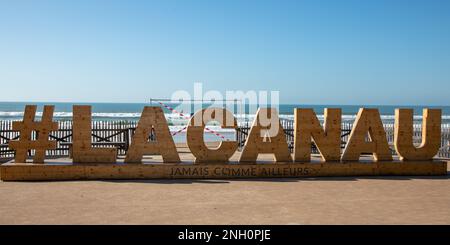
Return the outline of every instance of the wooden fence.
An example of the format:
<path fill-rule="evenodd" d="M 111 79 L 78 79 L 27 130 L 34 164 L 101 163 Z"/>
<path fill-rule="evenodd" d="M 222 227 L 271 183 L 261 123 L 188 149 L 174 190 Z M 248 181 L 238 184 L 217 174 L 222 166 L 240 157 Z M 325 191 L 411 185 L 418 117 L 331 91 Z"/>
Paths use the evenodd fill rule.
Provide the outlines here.
<path fill-rule="evenodd" d="M 125 155 L 137 125 L 137 121 L 92 121 L 92 138 L 93 146 L 96 147 L 96 143 L 102 146 L 110 142 L 112 146 L 118 146 L 118 155 Z M 72 140 L 72 121 L 58 121 L 59 127 L 58 131 L 51 132 L 50 139 L 57 141 L 57 148 L 53 150 L 47 150 L 47 157 L 69 156 L 69 145 Z M 0 158 L 12 158 L 15 152 L 7 147 L 10 140 L 16 140 L 19 136 L 19 132 L 12 130 L 12 121 L 0 121 Z M 442 124 L 441 147 L 438 154 L 439 157 L 450 158 L 450 124 Z M 285 133 L 289 148 L 292 153 L 294 138 L 294 125 L 293 120 L 281 119 L 281 123 Z M 244 123 L 237 128 L 236 139 L 239 145 L 239 150 L 243 147 L 250 128 L 250 123 Z M 353 124 L 346 122 L 342 123 L 341 144 L 341 148 L 344 148 L 350 134 Z M 388 141 L 391 147 L 392 153 L 396 154 L 393 146 L 394 138 L 394 124 L 384 124 Z M 420 144 L 422 132 L 421 124 L 414 124 L 414 134 L 413 139 L 416 144 Z M 313 153 L 318 153 L 317 149 L 313 143 L 311 149 Z M 32 133 L 32 139 L 36 139 L 35 133 Z M 35 151 L 30 151 L 29 154 L 33 155 Z M 150 135 L 150 140 L 154 139 L 153 135 Z"/>

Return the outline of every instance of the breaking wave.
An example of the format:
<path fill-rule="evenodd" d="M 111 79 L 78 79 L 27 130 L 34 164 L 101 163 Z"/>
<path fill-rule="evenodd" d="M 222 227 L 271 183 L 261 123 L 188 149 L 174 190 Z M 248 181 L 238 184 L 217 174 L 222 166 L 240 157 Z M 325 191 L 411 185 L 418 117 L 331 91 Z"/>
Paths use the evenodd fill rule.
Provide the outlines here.
<path fill-rule="evenodd" d="M 93 118 L 118 119 L 139 119 L 142 113 L 136 112 L 121 112 L 113 113 L 93 112 L 92 115 Z M 6 111 L 0 111 L 0 119 L 20 118 L 23 117 L 24 113 L 23 111 L 8 112 Z M 165 115 L 167 119 L 180 120 L 187 120 L 187 118 L 175 113 L 166 113 Z M 73 114 L 70 112 L 54 112 L 54 118 L 71 118 Z M 254 119 L 254 114 L 238 114 L 234 116 L 239 120 Z M 342 120 L 354 120 L 356 117 L 356 115 L 342 115 Z M 393 115 L 381 115 L 382 120 L 394 120 L 395 116 Z M 289 114 L 281 114 L 279 118 L 289 119 L 293 119 L 295 115 Z M 442 120 L 450 120 L 450 115 L 442 115 Z M 418 120 L 422 119 L 422 115 L 414 115 L 414 119 Z M 39 117 L 42 116 L 42 112 L 37 112 L 35 115 Z M 322 115 L 316 115 L 321 121 L 324 116 Z"/>

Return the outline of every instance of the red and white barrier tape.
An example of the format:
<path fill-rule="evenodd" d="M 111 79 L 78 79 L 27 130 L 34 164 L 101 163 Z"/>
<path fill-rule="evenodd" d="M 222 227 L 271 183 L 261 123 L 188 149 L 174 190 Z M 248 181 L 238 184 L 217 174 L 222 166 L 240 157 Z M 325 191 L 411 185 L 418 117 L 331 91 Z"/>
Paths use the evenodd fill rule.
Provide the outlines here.
<path fill-rule="evenodd" d="M 172 136 L 174 136 L 179 133 L 180 133 L 186 129 L 188 127 L 186 126 L 181 129 L 173 133 Z"/>
<path fill-rule="evenodd" d="M 217 136 L 222 138 L 223 139 L 228 141 L 228 139 L 227 139 L 222 135 L 215 131 L 210 129 L 207 127 L 204 128 L 211 133 L 215 134 Z"/>
<path fill-rule="evenodd" d="M 190 117 L 185 115 L 181 112 L 176 111 L 175 109 L 169 106 L 164 104 L 164 103 L 158 101 L 158 103 L 166 108 L 172 112 L 176 113 L 182 116 L 183 117 L 185 117 L 185 119 L 190 119 Z"/>

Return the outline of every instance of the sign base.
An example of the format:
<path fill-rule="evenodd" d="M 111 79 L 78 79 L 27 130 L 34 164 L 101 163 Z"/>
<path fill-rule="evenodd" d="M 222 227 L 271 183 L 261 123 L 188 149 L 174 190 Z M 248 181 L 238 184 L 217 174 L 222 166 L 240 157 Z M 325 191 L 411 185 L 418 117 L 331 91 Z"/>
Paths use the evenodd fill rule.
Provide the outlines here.
<path fill-rule="evenodd" d="M 69 180 L 91 180 L 112 179 L 116 180 L 133 179 L 212 179 L 245 178 L 315 177 L 372 176 L 418 176 L 447 175 L 447 162 L 438 160 L 428 161 L 413 161 L 403 162 L 394 160 L 387 162 L 319 162 L 297 163 L 271 163 L 241 164 L 234 162 L 226 164 L 194 164 L 190 162 L 175 164 L 152 163 L 148 164 L 83 164 L 61 163 L 34 164 L 28 163 L 24 164 L 8 163 L 0 165 L 0 178 L 4 181 L 28 181 Z"/>

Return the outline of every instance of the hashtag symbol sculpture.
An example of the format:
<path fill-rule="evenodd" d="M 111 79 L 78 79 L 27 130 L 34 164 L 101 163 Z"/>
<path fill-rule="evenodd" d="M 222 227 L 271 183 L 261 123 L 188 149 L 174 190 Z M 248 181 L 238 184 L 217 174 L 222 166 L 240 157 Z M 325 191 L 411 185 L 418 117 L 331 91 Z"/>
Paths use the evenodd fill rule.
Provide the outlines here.
<path fill-rule="evenodd" d="M 13 122 L 13 130 L 20 131 L 19 139 L 10 141 L 8 146 L 15 151 L 15 163 L 25 163 L 26 161 L 28 151 L 34 149 L 35 153 L 33 159 L 33 163 L 44 163 L 45 155 L 45 150 L 56 149 L 56 141 L 49 141 L 49 132 L 58 130 L 58 123 L 52 121 L 53 119 L 54 106 L 45 105 L 41 121 L 35 121 L 35 117 L 37 106 L 35 105 L 26 105 L 23 121 L 17 121 Z M 36 131 L 36 140 L 32 140 L 32 131 Z"/>

